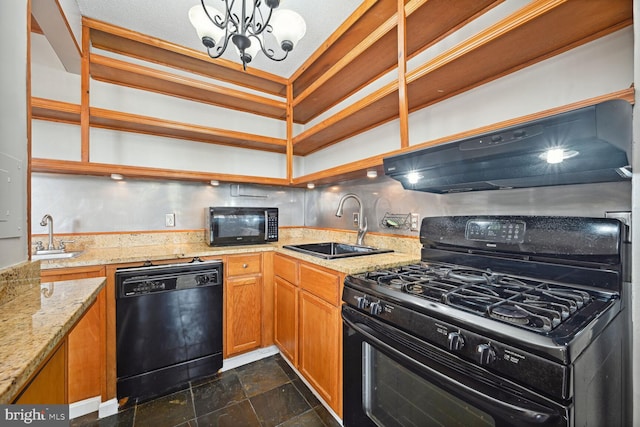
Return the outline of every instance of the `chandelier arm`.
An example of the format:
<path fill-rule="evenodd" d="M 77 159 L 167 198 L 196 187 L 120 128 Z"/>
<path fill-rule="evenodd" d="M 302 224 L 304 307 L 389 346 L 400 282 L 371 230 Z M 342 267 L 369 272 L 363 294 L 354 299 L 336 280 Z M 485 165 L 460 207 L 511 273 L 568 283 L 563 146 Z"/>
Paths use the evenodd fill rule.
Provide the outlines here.
<path fill-rule="evenodd" d="M 207 47 L 207 52 L 210 57 L 210 58 L 215 59 L 219 58 L 225 51 L 229 41 L 231 38 L 233 34 L 231 32 L 230 34 L 228 30 L 227 31 L 224 38 L 224 43 L 221 47 L 220 44 L 217 45 L 212 49 L 217 52 L 213 55 L 211 53 L 211 49 Z"/>
<path fill-rule="evenodd" d="M 275 51 L 272 49 L 267 49 L 262 42 L 258 37 L 254 37 L 255 40 L 257 40 L 260 46 L 262 52 L 270 59 L 274 61 L 278 62 L 282 61 L 287 58 L 289 52 L 287 51 L 282 51 L 284 52 L 284 56 L 280 58 L 275 57 Z"/>
<path fill-rule="evenodd" d="M 269 8 L 269 13 L 266 20 L 265 20 L 261 9 L 256 8 L 260 4 L 259 0 L 255 2 L 255 9 L 257 9 L 257 13 L 254 9 L 254 15 L 253 13 L 254 18 L 251 23 L 251 33 L 256 36 L 261 34 L 269 27 L 269 23 L 272 17 L 273 9 Z M 257 19 L 257 14 L 259 14 L 260 20 Z"/>
<path fill-rule="evenodd" d="M 225 13 L 225 17 L 224 21 L 217 22 L 220 18 L 221 19 L 219 15 L 214 15 L 213 19 L 205 6 L 205 0 L 201 0 L 201 4 L 204 11 L 209 20 L 220 29 L 226 29 L 227 27 L 228 20 L 227 13 Z"/>

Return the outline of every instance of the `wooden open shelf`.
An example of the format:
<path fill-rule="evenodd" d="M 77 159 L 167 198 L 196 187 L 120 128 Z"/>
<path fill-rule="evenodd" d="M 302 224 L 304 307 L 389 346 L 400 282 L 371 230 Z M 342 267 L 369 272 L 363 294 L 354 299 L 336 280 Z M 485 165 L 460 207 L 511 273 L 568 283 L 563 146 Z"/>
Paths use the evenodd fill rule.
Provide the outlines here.
<path fill-rule="evenodd" d="M 288 180 L 281 178 L 273 178 L 252 176 L 189 171 L 122 165 L 87 162 L 32 158 L 31 167 L 32 172 L 49 173 L 55 173 L 77 175 L 109 176 L 113 173 L 120 174 L 127 178 L 156 179 L 172 179 L 186 181 L 208 182 L 212 180 L 217 180 L 221 182 L 250 183 L 285 186 L 289 184 Z"/>
<path fill-rule="evenodd" d="M 294 106 L 294 118 L 296 122 L 306 123 L 375 80 L 397 67 L 398 63 L 398 42 L 396 4 L 392 2 L 378 2 L 365 13 L 357 22 L 357 31 L 346 32 L 306 68 L 293 82 Z M 500 3 L 503 0 L 459 0 L 453 8 L 450 0 L 413 0 L 407 4 L 406 30 L 407 34 L 407 57 L 412 57 Z"/>
<path fill-rule="evenodd" d="M 119 27 L 84 17 L 82 21 L 84 26 L 90 28 L 90 40 L 93 48 L 100 49 L 158 64 L 192 72 L 204 76 L 228 82 L 252 89 L 281 96 L 286 96 L 287 79 L 255 69 L 242 70 L 242 64 L 220 58 L 213 60 L 205 53 L 196 51 Z"/>
<path fill-rule="evenodd" d="M 173 96 L 245 112 L 282 120 L 286 119 L 286 104 L 284 100 L 280 101 L 181 76 L 107 57 L 91 54 L 90 59 L 90 74 L 93 79 L 109 83 L 116 84 Z"/>
<path fill-rule="evenodd" d="M 281 153 L 285 153 L 287 143 L 285 139 L 275 138 L 184 123 L 99 108 L 90 107 L 90 126 L 100 128 L 172 138 L 251 149 Z M 80 105 L 38 98 L 32 98 L 32 117 L 36 119 L 61 122 L 80 125 Z"/>
<path fill-rule="evenodd" d="M 433 59 L 407 74 L 409 111 L 415 111 L 455 95 L 559 54 L 632 24 L 632 3 L 626 0 L 586 1 L 575 0 L 564 2 L 543 0 L 534 2 L 518 11 L 509 17 Z"/>

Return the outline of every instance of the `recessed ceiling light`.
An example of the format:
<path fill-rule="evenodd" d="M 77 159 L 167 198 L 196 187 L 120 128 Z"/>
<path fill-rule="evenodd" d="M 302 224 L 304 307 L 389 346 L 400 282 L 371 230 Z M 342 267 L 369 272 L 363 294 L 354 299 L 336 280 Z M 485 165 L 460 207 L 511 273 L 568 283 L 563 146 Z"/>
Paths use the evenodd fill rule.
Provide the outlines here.
<path fill-rule="evenodd" d="M 117 173 L 113 173 L 110 175 L 110 179 L 119 181 L 124 179 L 123 175 Z"/>

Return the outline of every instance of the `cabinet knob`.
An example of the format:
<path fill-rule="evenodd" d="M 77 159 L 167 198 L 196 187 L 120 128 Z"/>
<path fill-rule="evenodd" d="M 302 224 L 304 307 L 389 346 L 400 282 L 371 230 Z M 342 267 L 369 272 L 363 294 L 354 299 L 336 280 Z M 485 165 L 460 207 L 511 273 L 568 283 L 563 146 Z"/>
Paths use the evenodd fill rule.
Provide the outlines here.
<path fill-rule="evenodd" d="M 245 263 L 241 266 L 244 268 L 247 268 L 248 266 L 249 265 Z"/>

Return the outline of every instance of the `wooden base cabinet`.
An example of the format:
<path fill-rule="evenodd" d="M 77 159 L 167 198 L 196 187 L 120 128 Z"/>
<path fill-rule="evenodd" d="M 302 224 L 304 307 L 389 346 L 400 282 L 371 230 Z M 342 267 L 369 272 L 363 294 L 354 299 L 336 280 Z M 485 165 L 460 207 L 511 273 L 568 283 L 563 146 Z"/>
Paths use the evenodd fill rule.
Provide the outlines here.
<path fill-rule="evenodd" d="M 229 255 L 224 262 L 226 270 L 224 296 L 225 301 L 224 330 L 224 358 L 262 347 L 262 253 L 253 254 Z"/>
<path fill-rule="evenodd" d="M 274 259 L 275 291 L 274 340 L 282 352 L 292 363 L 325 401 L 338 415 L 342 418 L 342 325 L 340 313 L 340 298 L 344 274 L 279 254 L 275 254 Z"/>
<path fill-rule="evenodd" d="M 103 401 L 107 401 L 106 356 L 106 336 L 107 332 L 106 297 L 107 288 L 105 287 L 99 293 L 96 300 L 69 332 L 67 339 L 67 378 L 68 402 L 72 403 L 93 397 L 100 396 Z M 65 268 L 41 271 L 41 280 L 44 282 L 81 279 L 95 277 L 105 277 L 105 266 L 91 266 L 89 267 Z"/>
<path fill-rule="evenodd" d="M 63 341 L 53 353 L 51 357 L 45 362 L 30 382 L 13 402 L 16 404 L 67 404 L 66 374 L 67 372 L 66 364 L 67 344 L 66 340 Z"/>

